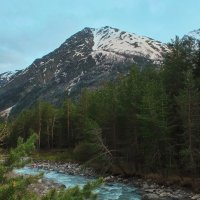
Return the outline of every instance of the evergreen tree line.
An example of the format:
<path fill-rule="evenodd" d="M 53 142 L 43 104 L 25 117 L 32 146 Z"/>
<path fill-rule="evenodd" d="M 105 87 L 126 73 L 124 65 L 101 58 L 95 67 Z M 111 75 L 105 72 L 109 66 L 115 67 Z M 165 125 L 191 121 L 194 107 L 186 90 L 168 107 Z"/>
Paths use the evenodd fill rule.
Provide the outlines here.
<path fill-rule="evenodd" d="M 161 69 L 154 66 L 149 66 L 143 69 L 133 66 L 129 74 L 125 76 L 118 77 L 117 80 L 111 83 L 106 83 L 96 90 L 84 90 L 76 103 L 67 98 L 60 109 L 47 102 L 38 101 L 35 106 L 20 113 L 16 118 L 9 121 L 10 135 L 7 145 L 13 146 L 19 136 L 26 139 L 30 136 L 32 131 L 36 132 L 38 136 L 37 149 L 60 149 L 64 148 L 72 150 L 74 157 L 80 161 L 91 161 L 101 168 L 109 168 L 115 166 L 119 170 L 125 174 L 141 174 L 153 172 L 162 174 L 166 176 L 173 174 L 178 174 L 182 176 L 188 175 L 194 177 L 200 177 L 200 80 L 200 43 L 194 39 L 186 37 L 181 39 L 177 37 L 169 44 L 170 51 L 166 53 Z"/>

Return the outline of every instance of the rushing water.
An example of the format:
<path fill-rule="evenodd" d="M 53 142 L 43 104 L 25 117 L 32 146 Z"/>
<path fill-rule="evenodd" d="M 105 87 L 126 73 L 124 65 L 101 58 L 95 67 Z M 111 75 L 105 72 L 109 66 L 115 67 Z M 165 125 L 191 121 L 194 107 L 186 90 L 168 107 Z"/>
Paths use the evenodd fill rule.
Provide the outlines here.
<path fill-rule="evenodd" d="M 34 168 L 24 167 L 24 168 L 16 170 L 15 170 L 18 174 L 22 174 L 33 175 L 40 173 L 38 172 L 43 172 L 45 178 L 52 180 L 57 183 L 64 184 L 67 188 L 79 185 L 80 187 L 86 184 L 87 182 L 92 180 L 93 179 L 82 176 L 76 175 L 71 175 L 59 173 L 55 171 L 51 171 Z M 101 200 L 140 200 L 141 198 L 139 194 L 137 192 L 136 188 L 128 186 L 124 184 L 118 183 L 109 183 L 100 187 L 97 191 Z"/>

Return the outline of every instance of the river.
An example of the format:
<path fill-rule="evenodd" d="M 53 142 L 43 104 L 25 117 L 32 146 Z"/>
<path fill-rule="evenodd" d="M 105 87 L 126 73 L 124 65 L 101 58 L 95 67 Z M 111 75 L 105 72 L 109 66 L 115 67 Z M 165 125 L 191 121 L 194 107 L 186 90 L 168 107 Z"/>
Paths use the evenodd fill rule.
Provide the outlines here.
<path fill-rule="evenodd" d="M 15 170 L 16 173 L 26 175 L 35 175 L 39 173 L 39 172 L 43 172 L 44 174 L 44 178 L 49 179 L 57 183 L 62 184 L 66 186 L 66 188 L 73 187 L 77 185 L 81 187 L 85 185 L 88 181 L 91 181 L 95 179 L 93 179 L 78 175 L 73 175 L 65 174 L 54 171 L 45 170 L 36 168 L 24 167 L 25 168 Z M 141 197 L 138 192 L 136 188 L 120 183 L 106 183 L 98 189 L 97 190 L 99 197 L 100 200 L 141 200 Z"/>

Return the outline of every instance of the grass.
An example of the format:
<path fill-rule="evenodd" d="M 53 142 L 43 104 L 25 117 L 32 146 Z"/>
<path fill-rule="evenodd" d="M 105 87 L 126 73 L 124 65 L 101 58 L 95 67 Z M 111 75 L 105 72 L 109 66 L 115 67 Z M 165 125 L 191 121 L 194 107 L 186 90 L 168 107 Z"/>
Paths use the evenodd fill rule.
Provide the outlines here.
<path fill-rule="evenodd" d="M 32 156 L 33 160 L 40 161 L 45 161 L 62 162 L 68 162 L 73 161 L 73 156 L 71 151 L 69 150 L 50 150 L 46 151 L 38 151 L 34 153 L 33 154 Z"/>

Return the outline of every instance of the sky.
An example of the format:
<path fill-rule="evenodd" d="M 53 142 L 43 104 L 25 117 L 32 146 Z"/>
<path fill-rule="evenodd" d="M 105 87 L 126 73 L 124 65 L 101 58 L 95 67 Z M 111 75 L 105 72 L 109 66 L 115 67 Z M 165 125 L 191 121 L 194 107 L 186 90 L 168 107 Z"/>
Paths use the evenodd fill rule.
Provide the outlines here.
<path fill-rule="evenodd" d="M 175 35 L 182 36 L 193 30 L 200 28 L 200 0 L 0 0 L 0 73 L 7 71 L 18 69 L 23 69 L 29 66 L 34 60 L 43 56 L 58 47 L 68 38 L 85 27 L 99 28 L 105 26 L 109 26 L 133 33 L 150 37 L 166 43 L 175 37 Z"/>

